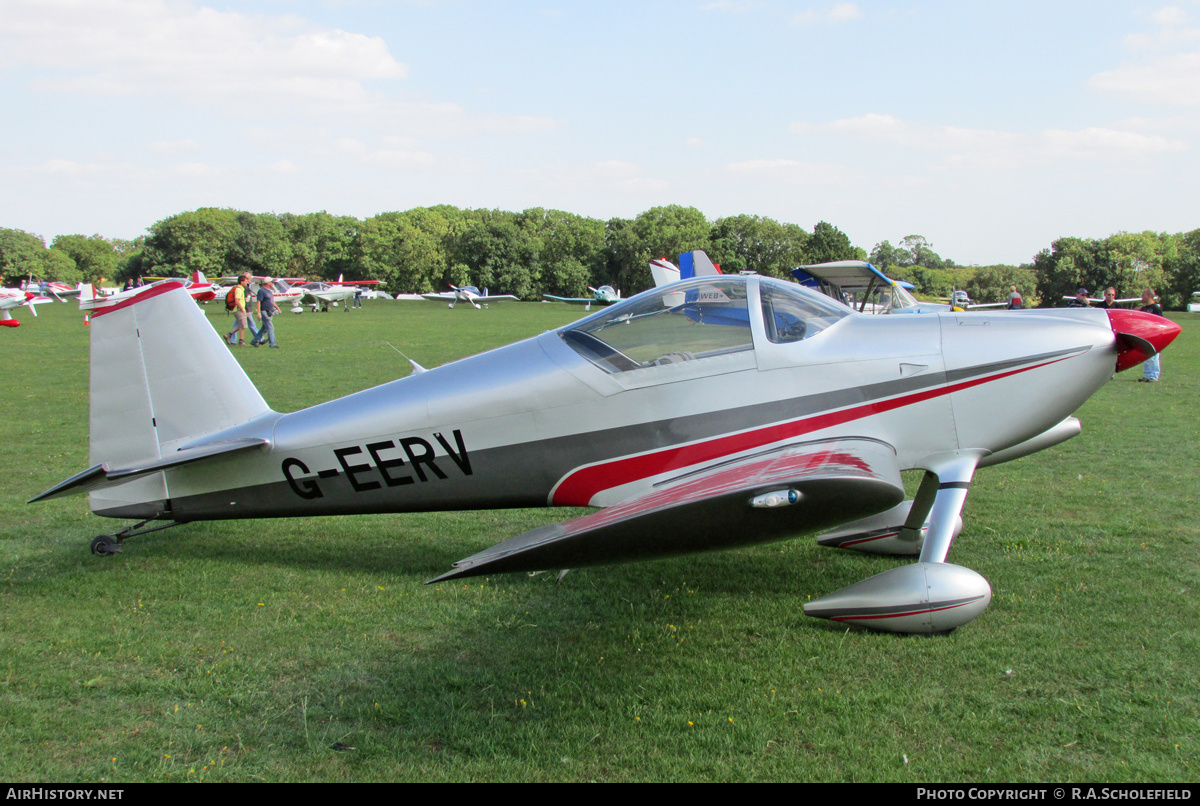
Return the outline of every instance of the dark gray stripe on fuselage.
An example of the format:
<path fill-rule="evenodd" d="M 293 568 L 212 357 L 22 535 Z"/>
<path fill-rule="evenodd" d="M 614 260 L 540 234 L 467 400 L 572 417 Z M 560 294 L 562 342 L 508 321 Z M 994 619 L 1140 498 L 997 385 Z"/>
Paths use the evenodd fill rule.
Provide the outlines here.
<path fill-rule="evenodd" d="M 469 451 L 472 475 L 459 475 L 448 457 L 439 455 L 437 462 L 446 462 L 448 478 L 429 482 L 357 492 L 344 474 L 319 480 L 322 496 L 310 499 L 300 497 L 286 479 L 247 488 L 174 498 L 170 500 L 171 518 L 181 521 L 400 512 L 538 507 L 547 505 L 551 490 L 567 473 L 582 466 L 740 432 L 946 385 L 947 372 L 938 372 L 781 400 L 485 449 Z M 956 382 L 1062 357 L 1088 348 L 1075 348 L 1014 360 L 1005 360 L 952 372 Z M 163 510 L 163 501 L 95 512 L 106 517 L 145 518 Z M 359 483 L 382 479 L 378 467 L 356 474 Z M 331 447 L 328 468 L 311 468 L 308 478 L 317 479 L 320 472 L 338 465 Z M 280 464 L 288 457 L 272 454 L 270 461 Z"/>

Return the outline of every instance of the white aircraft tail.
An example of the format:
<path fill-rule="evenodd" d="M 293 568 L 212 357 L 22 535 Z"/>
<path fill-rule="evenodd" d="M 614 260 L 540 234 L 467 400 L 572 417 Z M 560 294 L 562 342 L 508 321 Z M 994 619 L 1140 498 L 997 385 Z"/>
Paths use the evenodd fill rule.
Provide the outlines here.
<path fill-rule="evenodd" d="M 109 467 L 148 465 L 178 455 L 179 450 L 211 433 L 238 426 L 271 411 L 251 381 L 181 283 L 168 283 L 149 287 L 131 299 L 92 313 L 90 332 L 90 464 Z M 157 473 L 134 482 L 91 492 L 93 510 L 138 500 L 167 499 L 165 477 Z"/>
<path fill-rule="evenodd" d="M 656 287 L 664 286 L 677 281 L 680 279 L 680 272 L 677 267 L 664 257 L 650 260 L 649 265 Z"/>

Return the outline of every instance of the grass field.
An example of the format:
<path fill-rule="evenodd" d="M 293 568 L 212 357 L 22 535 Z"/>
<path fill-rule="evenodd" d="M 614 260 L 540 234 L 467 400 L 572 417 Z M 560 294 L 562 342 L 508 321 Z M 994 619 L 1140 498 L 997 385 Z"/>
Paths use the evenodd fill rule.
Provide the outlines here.
<path fill-rule="evenodd" d="M 899 564 L 901 560 L 840 553 L 804 539 L 736 551 L 554 575 L 508 575 L 424 587 L 456 559 L 571 512 L 534 510 L 198 523 L 132 540 L 112 559 L 89 555 L 90 538 L 123 524 L 90 516 L 83 496 L 27 506 L 27 499 L 87 466 L 87 331 L 75 306 L 55 304 L 0 337 L 4 363 L 0 498 L 0 781 L 903 781 L 1196 781 L 1200 772 L 1198 506 L 1194 472 L 1200 463 L 1200 315 L 1176 314 L 1184 332 L 1163 357 L 1164 381 L 1139 385 L 1140 368 L 1119 375 L 1079 411 L 1085 432 L 1062 446 L 978 474 L 949 560 L 983 573 L 995 590 L 989 611 L 951 636 L 931 638 L 864 633 L 802 616 L 803 602 Z M 404 354 L 429 367 L 561 325 L 583 313 L 576 307 L 527 303 L 449 310 L 444 305 L 378 301 L 360 310 L 279 318 L 280 350 L 238 350 L 238 358 L 274 409 L 292 410 L 408 374 Z M 212 304 L 209 318 L 224 332 L 230 319 Z"/>

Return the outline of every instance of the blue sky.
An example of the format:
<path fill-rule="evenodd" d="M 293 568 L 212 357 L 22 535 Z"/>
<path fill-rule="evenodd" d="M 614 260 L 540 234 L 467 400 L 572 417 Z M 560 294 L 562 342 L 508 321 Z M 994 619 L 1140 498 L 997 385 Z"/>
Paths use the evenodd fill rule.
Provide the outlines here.
<path fill-rule="evenodd" d="M 162 217 L 203 206 L 299 213 L 321 210 L 359 217 L 437 203 L 516 210 L 540 205 L 605 219 L 670 203 L 697 207 L 711 219 L 745 212 L 805 226 L 829 220 L 864 248 L 921 233 L 941 255 L 963 263 L 1024 262 L 1061 235 L 1103 237 L 1121 230 L 1186 231 L 1200 227 L 1197 148 L 1200 131 L 1200 3 L 1072 2 L 787 2 L 780 0 L 597 2 L 447 0 L 0 0 L 0 224 L 43 236 L 78 233 L 131 238 Z"/>

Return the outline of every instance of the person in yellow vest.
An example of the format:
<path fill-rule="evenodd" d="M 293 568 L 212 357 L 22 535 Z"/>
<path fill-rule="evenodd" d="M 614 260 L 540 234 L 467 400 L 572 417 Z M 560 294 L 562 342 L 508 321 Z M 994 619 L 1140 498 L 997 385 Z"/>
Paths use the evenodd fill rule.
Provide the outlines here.
<path fill-rule="evenodd" d="M 227 341 L 232 345 L 244 346 L 248 344 L 244 337 L 247 326 L 246 295 L 246 289 L 252 277 L 249 273 L 243 273 L 238 280 L 238 284 L 232 290 L 234 298 L 233 302 L 234 306 L 233 311 L 235 319 L 234 329 L 227 336 Z"/>

